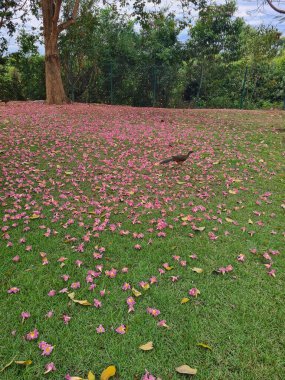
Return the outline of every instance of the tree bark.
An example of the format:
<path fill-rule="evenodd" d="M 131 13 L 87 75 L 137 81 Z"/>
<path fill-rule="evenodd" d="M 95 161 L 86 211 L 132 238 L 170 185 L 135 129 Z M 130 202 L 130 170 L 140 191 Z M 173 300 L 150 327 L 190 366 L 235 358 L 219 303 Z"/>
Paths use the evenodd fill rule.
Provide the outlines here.
<path fill-rule="evenodd" d="M 61 71 L 60 62 L 57 44 L 57 41 L 47 40 L 45 43 L 45 70 L 46 92 L 46 102 L 49 104 L 62 104 L 70 102 L 65 93 L 65 92 L 61 75 Z"/>
<path fill-rule="evenodd" d="M 69 19 L 59 24 L 59 18 L 62 2 L 62 0 L 41 0 L 41 4 L 43 20 L 43 26 L 45 46 L 45 58 L 46 92 L 46 102 L 49 104 L 62 104 L 70 102 L 65 93 L 65 92 L 61 75 L 61 71 L 58 47 L 58 37 L 61 31 L 67 28 L 75 22 L 79 7 L 79 0 L 75 0 L 72 14 Z"/>

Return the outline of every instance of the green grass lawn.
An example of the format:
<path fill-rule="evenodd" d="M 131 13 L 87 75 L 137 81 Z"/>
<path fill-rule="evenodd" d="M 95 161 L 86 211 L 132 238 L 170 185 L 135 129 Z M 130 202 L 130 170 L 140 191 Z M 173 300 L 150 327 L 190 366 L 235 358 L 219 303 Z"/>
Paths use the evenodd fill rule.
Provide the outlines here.
<path fill-rule="evenodd" d="M 86 379 L 89 370 L 99 379 L 103 370 L 110 365 L 116 366 L 116 379 L 126 380 L 141 379 L 147 369 L 155 377 L 165 380 L 187 379 L 187 375 L 178 374 L 174 369 L 184 364 L 197 369 L 194 379 L 207 380 L 267 380 L 284 379 L 285 358 L 284 253 L 285 188 L 284 179 L 285 114 L 278 111 L 190 110 L 141 109 L 79 104 L 60 107 L 29 103 L 11 103 L 1 108 L 0 131 L 1 278 L 1 299 L 0 370 L 12 360 L 32 360 L 32 364 L 25 366 L 13 363 L 0 373 L 0 380 L 64 379 L 67 373 Z M 158 165 L 159 161 L 176 153 L 186 153 L 190 148 L 196 152 L 182 165 Z M 49 356 L 43 356 L 38 345 L 42 340 L 55 347 Z M 87 300 L 93 305 L 83 306 L 74 302 L 67 295 L 74 292 L 77 300 Z M 136 298 L 131 289 L 122 291 L 124 282 L 142 293 Z M 153 341 L 153 350 L 143 352 L 138 346 Z M 135 298 L 134 312 L 128 312 L 127 297 Z M 36 328 L 39 334 L 37 339 L 27 341 L 27 334 Z M 56 370 L 44 375 L 46 363 L 54 362 Z M 157 318 L 147 312 L 148 307 L 160 310 Z M 201 292 L 196 298 L 188 294 L 193 287 Z M 127 327 L 124 335 L 115 331 L 121 324 Z M 118 271 L 113 279 L 107 276 L 112 267 Z M 22 322 L 21 312 L 29 312 L 31 316 Z M 95 329 L 102 324 L 106 331 L 99 335 Z M 233 267 L 225 274 L 218 273 L 219 268 Z M 93 306 L 94 298 L 103 303 L 99 309 Z M 21 290 L 15 294 L 7 293 L 13 286 Z M 63 314 L 72 317 L 67 325 L 63 320 Z M 139 284 L 143 281 L 149 284 L 149 289 L 143 289 Z M 157 325 L 164 319 L 168 328 Z M 199 342 L 208 345 L 211 349 L 200 347 Z M 184 297 L 190 298 L 188 302 L 180 304 Z M 78 281 L 81 288 L 71 289 Z M 52 290 L 57 291 L 53 297 L 47 294 Z M 151 283 L 150 277 L 156 277 L 157 283 Z M 195 267 L 204 270 L 200 273 L 193 271 Z M 68 288 L 66 293 L 58 293 L 62 288 Z M 45 315 L 53 310 L 51 319 Z M 93 258 L 101 252 L 102 258 Z M 70 276 L 66 282 L 62 275 Z M 89 291 L 91 283 L 97 285 Z"/>

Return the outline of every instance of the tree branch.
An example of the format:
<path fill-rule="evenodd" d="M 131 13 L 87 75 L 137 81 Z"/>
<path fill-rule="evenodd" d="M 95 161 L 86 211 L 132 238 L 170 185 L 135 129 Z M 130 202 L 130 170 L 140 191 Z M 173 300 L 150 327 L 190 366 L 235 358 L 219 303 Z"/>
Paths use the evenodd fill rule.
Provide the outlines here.
<path fill-rule="evenodd" d="M 57 24 L 59 17 L 62 1 L 63 0 L 57 0 L 55 4 L 55 9 L 53 17 L 53 22 Z"/>
<path fill-rule="evenodd" d="M 275 6 L 272 2 L 271 0 L 266 0 L 268 4 L 269 4 L 271 8 L 275 10 L 276 12 L 280 13 L 285 14 L 285 9 L 280 8 Z"/>
<path fill-rule="evenodd" d="M 59 33 L 65 29 L 66 29 L 71 25 L 74 23 L 78 13 L 79 7 L 79 0 L 76 0 L 74 6 L 73 10 L 72 15 L 68 20 L 58 25 L 58 33 Z"/>

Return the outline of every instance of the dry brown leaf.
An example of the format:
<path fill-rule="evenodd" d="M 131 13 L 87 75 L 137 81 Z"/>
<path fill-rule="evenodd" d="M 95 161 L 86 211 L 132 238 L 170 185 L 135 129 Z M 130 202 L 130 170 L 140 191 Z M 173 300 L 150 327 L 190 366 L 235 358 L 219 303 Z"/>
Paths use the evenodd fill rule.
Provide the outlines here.
<path fill-rule="evenodd" d="M 110 380 L 108 379 L 116 374 L 116 370 L 115 366 L 110 366 L 106 368 L 102 373 L 100 377 L 100 380 Z"/>
<path fill-rule="evenodd" d="M 178 373 L 191 375 L 195 375 L 197 373 L 197 369 L 192 368 L 187 365 L 183 365 L 181 366 L 176 368 L 176 370 Z"/>
<path fill-rule="evenodd" d="M 151 341 L 149 342 L 147 342 L 147 343 L 140 346 L 138 347 L 142 350 L 145 351 L 149 351 L 153 349 L 154 348 L 153 346 L 153 342 Z"/>

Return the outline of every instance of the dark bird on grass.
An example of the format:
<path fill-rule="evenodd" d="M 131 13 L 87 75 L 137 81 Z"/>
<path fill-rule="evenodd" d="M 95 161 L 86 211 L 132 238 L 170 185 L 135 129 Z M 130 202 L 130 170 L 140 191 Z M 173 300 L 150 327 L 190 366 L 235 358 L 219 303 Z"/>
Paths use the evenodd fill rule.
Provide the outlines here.
<path fill-rule="evenodd" d="M 178 163 L 182 163 L 187 160 L 190 155 L 191 154 L 195 152 L 191 150 L 187 153 L 189 154 L 184 155 L 180 154 L 181 155 L 175 155 L 160 162 L 160 164 L 165 164 L 173 161 L 174 162 Z"/>

